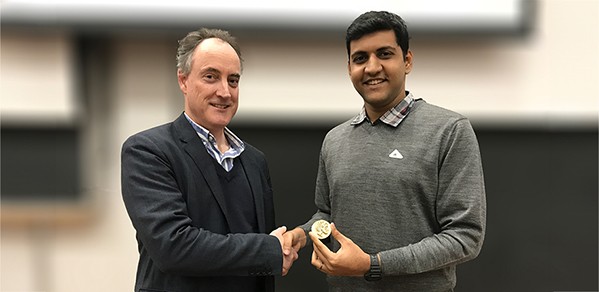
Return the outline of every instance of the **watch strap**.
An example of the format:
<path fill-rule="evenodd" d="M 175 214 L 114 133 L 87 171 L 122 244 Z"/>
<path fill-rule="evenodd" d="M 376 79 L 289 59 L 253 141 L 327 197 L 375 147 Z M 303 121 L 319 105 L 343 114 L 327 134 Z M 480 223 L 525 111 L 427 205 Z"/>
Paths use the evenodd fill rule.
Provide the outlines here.
<path fill-rule="evenodd" d="M 370 268 L 368 272 L 364 275 L 365 280 L 370 281 L 376 281 L 381 279 L 382 277 L 382 271 L 380 263 L 377 254 L 370 254 Z"/>

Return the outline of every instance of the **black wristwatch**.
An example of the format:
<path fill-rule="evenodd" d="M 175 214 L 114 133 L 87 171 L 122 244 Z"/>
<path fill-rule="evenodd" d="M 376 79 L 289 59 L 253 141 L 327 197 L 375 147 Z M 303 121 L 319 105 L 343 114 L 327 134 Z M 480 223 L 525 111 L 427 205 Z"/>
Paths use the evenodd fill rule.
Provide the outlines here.
<path fill-rule="evenodd" d="M 377 281 L 381 279 L 382 279 L 382 270 L 379 261 L 378 256 L 375 254 L 370 254 L 370 269 L 364 276 L 365 280 L 368 281 Z"/>

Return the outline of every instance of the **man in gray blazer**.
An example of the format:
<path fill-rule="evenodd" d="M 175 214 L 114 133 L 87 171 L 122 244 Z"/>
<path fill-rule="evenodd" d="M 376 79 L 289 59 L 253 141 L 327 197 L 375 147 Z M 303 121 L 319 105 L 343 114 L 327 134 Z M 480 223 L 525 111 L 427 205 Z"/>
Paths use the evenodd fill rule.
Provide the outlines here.
<path fill-rule="evenodd" d="M 273 195 L 267 163 L 262 152 L 239 139 L 226 127 L 237 111 L 241 62 L 241 54 L 235 39 L 226 31 L 214 29 L 201 29 L 190 33 L 180 41 L 177 53 L 178 82 L 185 99 L 184 112 L 174 121 L 133 135 L 125 141 L 122 150 L 122 195 L 128 213 L 136 232 L 139 254 L 135 291 L 274 291 L 274 275 L 285 275 L 297 256 L 295 251 L 282 249 L 285 226 L 275 230 Z"/>

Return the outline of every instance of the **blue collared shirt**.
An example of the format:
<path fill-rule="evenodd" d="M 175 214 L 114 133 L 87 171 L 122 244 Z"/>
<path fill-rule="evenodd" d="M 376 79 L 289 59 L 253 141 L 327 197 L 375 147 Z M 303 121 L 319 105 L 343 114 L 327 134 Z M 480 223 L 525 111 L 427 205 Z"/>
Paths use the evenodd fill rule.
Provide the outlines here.
<path fill-rule="evenodd" d="M 238 157 L 245 150 L 245 143 L 230 131 L 226 126 L 224 130 L 225 136 L 230 146 L 229 150 L 228 150 L 223 153 L 218 149 L 215 137 L 206 129 L 196 123 L 185 113 L 185 116 L 200 137 L 208 153 L 228 172 L 233 168 L 234 158 Z"/>
<path fill-rule="evenodd" d="M 406 97 L 397 105 L 382 115 L 379 119 L 382 122 L 393 127 L 397 127 L 401 122 L 407 115 L 411 109 L 415 100 L 413 95 L 408 91 Z M 371 122 L 367 116 L 365 107 L 362 107 L 362 111 L 352 120 L 351 125 L 358 125 L 367 120 L 367 121 Z"/>

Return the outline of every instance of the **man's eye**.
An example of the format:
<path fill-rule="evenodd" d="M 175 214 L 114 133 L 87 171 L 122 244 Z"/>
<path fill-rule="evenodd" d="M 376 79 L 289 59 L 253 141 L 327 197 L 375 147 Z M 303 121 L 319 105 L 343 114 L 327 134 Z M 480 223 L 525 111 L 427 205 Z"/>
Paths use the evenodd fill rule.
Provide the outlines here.
<path fill-rule="evenodd" d="M 235 87 L 237 87 L 239 83 L 239 79 L 230 79 L 229 82 L 230 86 Z"/>
<path fill-rule="evenodd" d="M 211 82 L 216 81 L 218 80 L 218 76 L 214 74 L 205 74 L 203 78 L 208 81 Z"/>
<path fill-rule="evenodd" d="M 383 51 L 379 53 L 378 54 L 379 58 L 389 58 L 393 56 L 393 53 L 388 51 Z"/>
<path fill-rule="evenodd" d="M 357 64 L 364 63 L 366 61 L 366 57 L 364 56 L 358 56 L 354 57 L 352 61 L 355 63 L 359 63 Z"/>

